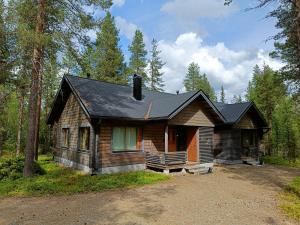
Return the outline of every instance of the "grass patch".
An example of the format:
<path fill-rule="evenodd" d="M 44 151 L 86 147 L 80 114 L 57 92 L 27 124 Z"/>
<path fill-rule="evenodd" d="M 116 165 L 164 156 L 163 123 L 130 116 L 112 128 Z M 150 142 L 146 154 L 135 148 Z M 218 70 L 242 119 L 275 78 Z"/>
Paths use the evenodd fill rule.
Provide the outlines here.
<path fill-rule="evenodd" d="M 61 167 L 53 162 L 51 157 L 44 156 L 40 156 L 38 163 L 46 173 L 43 175 L 38 175 L 31 178 L 21 178 L 13 180 L 11 179 L 5 179 L 0 182 L 0 196 L 34 196 L 70 194 L 89 192 L 97 192 L 110 189 L 112 189 L 139 186 L 153 183 L 169 179 L 169 176 L 162 174 L 144 171 L 132 172 L 107 175 L 92 176 L 84 174 L 78 171 L 73 170 L 69 168 Z"/>
<path fill-rule="evenodd" d="M 295 161 L 290 161 L 280 156 L 264 156 L 263 159 L 263 161 L 267 164 L 279 165 L 283 166 L 287 166 L 291 167 L 300 168 L 300 159 L 296 159 Z"/>
<path fill-rule="evenodd" d="M 296 177 L 293 181 L 286 186 L 284 191 L 280 196 L 281 201 L 280 206 L 287 215 L 292 218 L 300 222 L 300 177 Z"/>

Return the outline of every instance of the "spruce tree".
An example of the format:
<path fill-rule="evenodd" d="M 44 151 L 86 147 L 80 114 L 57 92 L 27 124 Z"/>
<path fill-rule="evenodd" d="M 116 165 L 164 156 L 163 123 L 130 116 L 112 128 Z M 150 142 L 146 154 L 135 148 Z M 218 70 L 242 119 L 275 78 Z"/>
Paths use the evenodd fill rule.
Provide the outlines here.
<path fill-rule="evenodd" d="M 251 81 L 249 84 L 247 91 L 247 99 L 254 102 L 258 108 L 262 113 L 267 122 L 269 127 L 273 126 L 272 125 L 273 112 L 277 104 L 280 100 L 286 93 L 286 88 L 284 84 L 277 73 L 272 70 L 269 66 L 265 65 L 261 70 L 258 66 L 255 66 L 253 76 Z M 272 140 L 271 138 L 272 134 L 272 130 L 267 133 L 265 146 L 268 154 L 271 155 L 271 146 Z"/>
<path fill-rule="evenodd" d="M 198 90 L 201 90 L 205 92 L 205 94 L 207 94 L 211 100 L 215 101 L 217 100 L 216 95 L 214 89 L 210 84 L 207 78 L 207 76 L 204 72 L 204 74 L 200 74 L 200 78 L 197 85 Z"/>
<path fill-rule="evenodd" d="M 225 98 L 225 94 L 223 85 L 222 84 L 221 88 L 220 101 L 223 103 L 225 103 L 226 99 Z"/>
<path fill-rule="evenodd" d="M 100 80 L 111 81 L 109 82 L 119 83 L 123 80 L 122 71 L 124 58 L 121 50 L 119 46 L 119 33 L 116 27 L 114 19 L 110 12 L 107 12 L 105 17 L 101 24 L 100 30 L 97 34 L 96 47 L 96 54 L 95 52 L 96 60 L 96 70 L 95 77 Z"/>
<path fill-rule="evenodd" d="M 198 64 L 193 62 L 189 64 L 188 69 L 186 76 L 184 80 L 184 85 L 186 90 L 188 91 L 192 91 L 199 90 L 198 87 L 199 82 L 200 78 L 200 68 Z"/>
<path fill-rule="evenodd" d="M 202 90 L 208 97 L 214 101 L 216 100 L 216 97 L 215 92 L 213 88 L 210 84 L 205 73 L 203 74 L 200 73 L 200 68 L 198 64 L 194 62 L 192 62 L 188 67 L 188 71 L 184 80 L 184 85 L 187 91 L 189 91 Z"/>
<path fill-rule="evenodd" d="M 163 86 L 164 86 L 162 78 L 163 73 L 161 71 L 162 68 L 165 64 L 161 59 L 159 55 L 161 52 L 162 51 L 158 50 L 158 45 L 157 40 L 153 39 L 151 43 L 152 44 L 152 48 L 150 52 L 151 54 L 149 62 L 150 67 L 149 70 L 150 85 L 150 89 L 156 91 L 163 91 Z"/>
<path fill-rule="evenodd" d="M 147 52 L 145 48 L 145 44 L 143 39 L 143 35 L 141 31 L 136 29 L 135 34 L 133 40 L 130 46 L 129 45 L 129 50 L 131 54 L 129 62 L 129 69 L 130 73 L 134 73 L 139 75 L 142 76 L 142 80 L 143 86 L 147 86 L 145 85 L 148 84 L 149 80 L 145 70 L 146 70 L 147 62 L 146 58 Z"/>

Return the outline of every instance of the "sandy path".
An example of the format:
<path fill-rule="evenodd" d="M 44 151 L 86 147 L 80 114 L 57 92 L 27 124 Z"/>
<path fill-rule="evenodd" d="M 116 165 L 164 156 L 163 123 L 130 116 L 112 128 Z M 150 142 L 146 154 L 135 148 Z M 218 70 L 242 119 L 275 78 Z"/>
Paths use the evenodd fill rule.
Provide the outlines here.
<path fill-rule="evenodd" d="M 236 225 L 247 225 L 278 224 L 283 225 L 296 223 L 286 218 L 277 207 L 276 197 L 283 184 L 295 176 L 300 176 L 300 169 L 277 168 L 270 166 L 261 167 L 241 166 L 224 167 L 218 167 L 213 174 L 201 175 L 174 176 L 170 181 L 138 188 L 80 195 L 40 198 L 8 198 L 0 200 L 0 224 L 32 224 L 36 225 L 53 224 L 57 225 L 80 224 L 124 224 L 128 225 L 135 224 L 157 224 L 166 225 L 173 224 Z"/>

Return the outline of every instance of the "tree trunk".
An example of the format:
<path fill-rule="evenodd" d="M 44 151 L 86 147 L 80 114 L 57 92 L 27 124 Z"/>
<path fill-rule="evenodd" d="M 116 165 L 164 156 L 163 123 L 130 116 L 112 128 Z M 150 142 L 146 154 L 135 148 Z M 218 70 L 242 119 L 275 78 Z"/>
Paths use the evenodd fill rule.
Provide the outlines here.
<path fill-rule="evenodd" d="M 35 140 L 34 153 L 35 157 L 34 155 L 35 160 L 38 160 L 38 156 L 39 142 L 39 136 L 40 120 L 41 104 L 42 95 L 41 97 L 42 91 L 42 74 L 40 74 L 39 81 L 38 96 L 37 107 L 37 111 L 36 124 L 37 128 L 36 126 Z"/>
<path fill-rule="evenodd" d="M 18 124 L 17 139 L 16 154 L 19 155 L 21 150 L 21 143 L 22 129 L 23 125 L 24 109 L 24 96 L 22 92 L 21 91 L 19 98 L 19 111 Z"/>
<path fill-rule="evenodd" d="M 32 176 L 33 174 L 34 148 L 35 150 L 35 138 L 37 130 L 37 117 L 39 117 L 38 112 L 39 112 L 38 107 L 38 103 L 39 81 L 41 74 L 41 69 L 42 71 L 41 65 L 43 58 L 43 48 L 40 40 L 34 42 L 35 44 L 33 50 L 32 64 L 31 84 L 30 88 L 29 107 L 28 111 L 29 115 L 28 122 L 29 122 L 28 127 L 27 141 L 25 151 L 25 159 L 24 170 L 23 172 L 25 177 Z M 39 40 L 44 31 L 45 15 L 45 8 L 46 0 L 40 0 L 38 4 L 38 11 L 36 27 L 35 33 L 35 37 Z"/>
<path fill-rule="evenodd" d="M 296 21 L 297 25 L 297 29 L 298 45 L 298 64 L 300 67 L 300 0 L 294 0 L 296 1 L 297 15 Z"/>

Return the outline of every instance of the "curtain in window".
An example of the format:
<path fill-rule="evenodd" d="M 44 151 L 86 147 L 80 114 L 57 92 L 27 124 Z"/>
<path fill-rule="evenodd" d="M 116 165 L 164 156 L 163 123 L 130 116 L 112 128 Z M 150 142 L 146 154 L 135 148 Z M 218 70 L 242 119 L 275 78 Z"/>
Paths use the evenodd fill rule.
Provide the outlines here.
<path fill-rule="evenodd" d="M 126 130 L 126 145 L 127 143 L 126 149 L 129 150 L 136 150 L 137 136 L 137 131 L 136 133 L 137 129 L 134 127 L 127 127 Z"/>
<path fill-rule="evenodd" d="M 125 128 L 121 127 L 114 127 L 113 130 L 113 150 L 116 151 L 120 151 L 125 150 Z"/>

